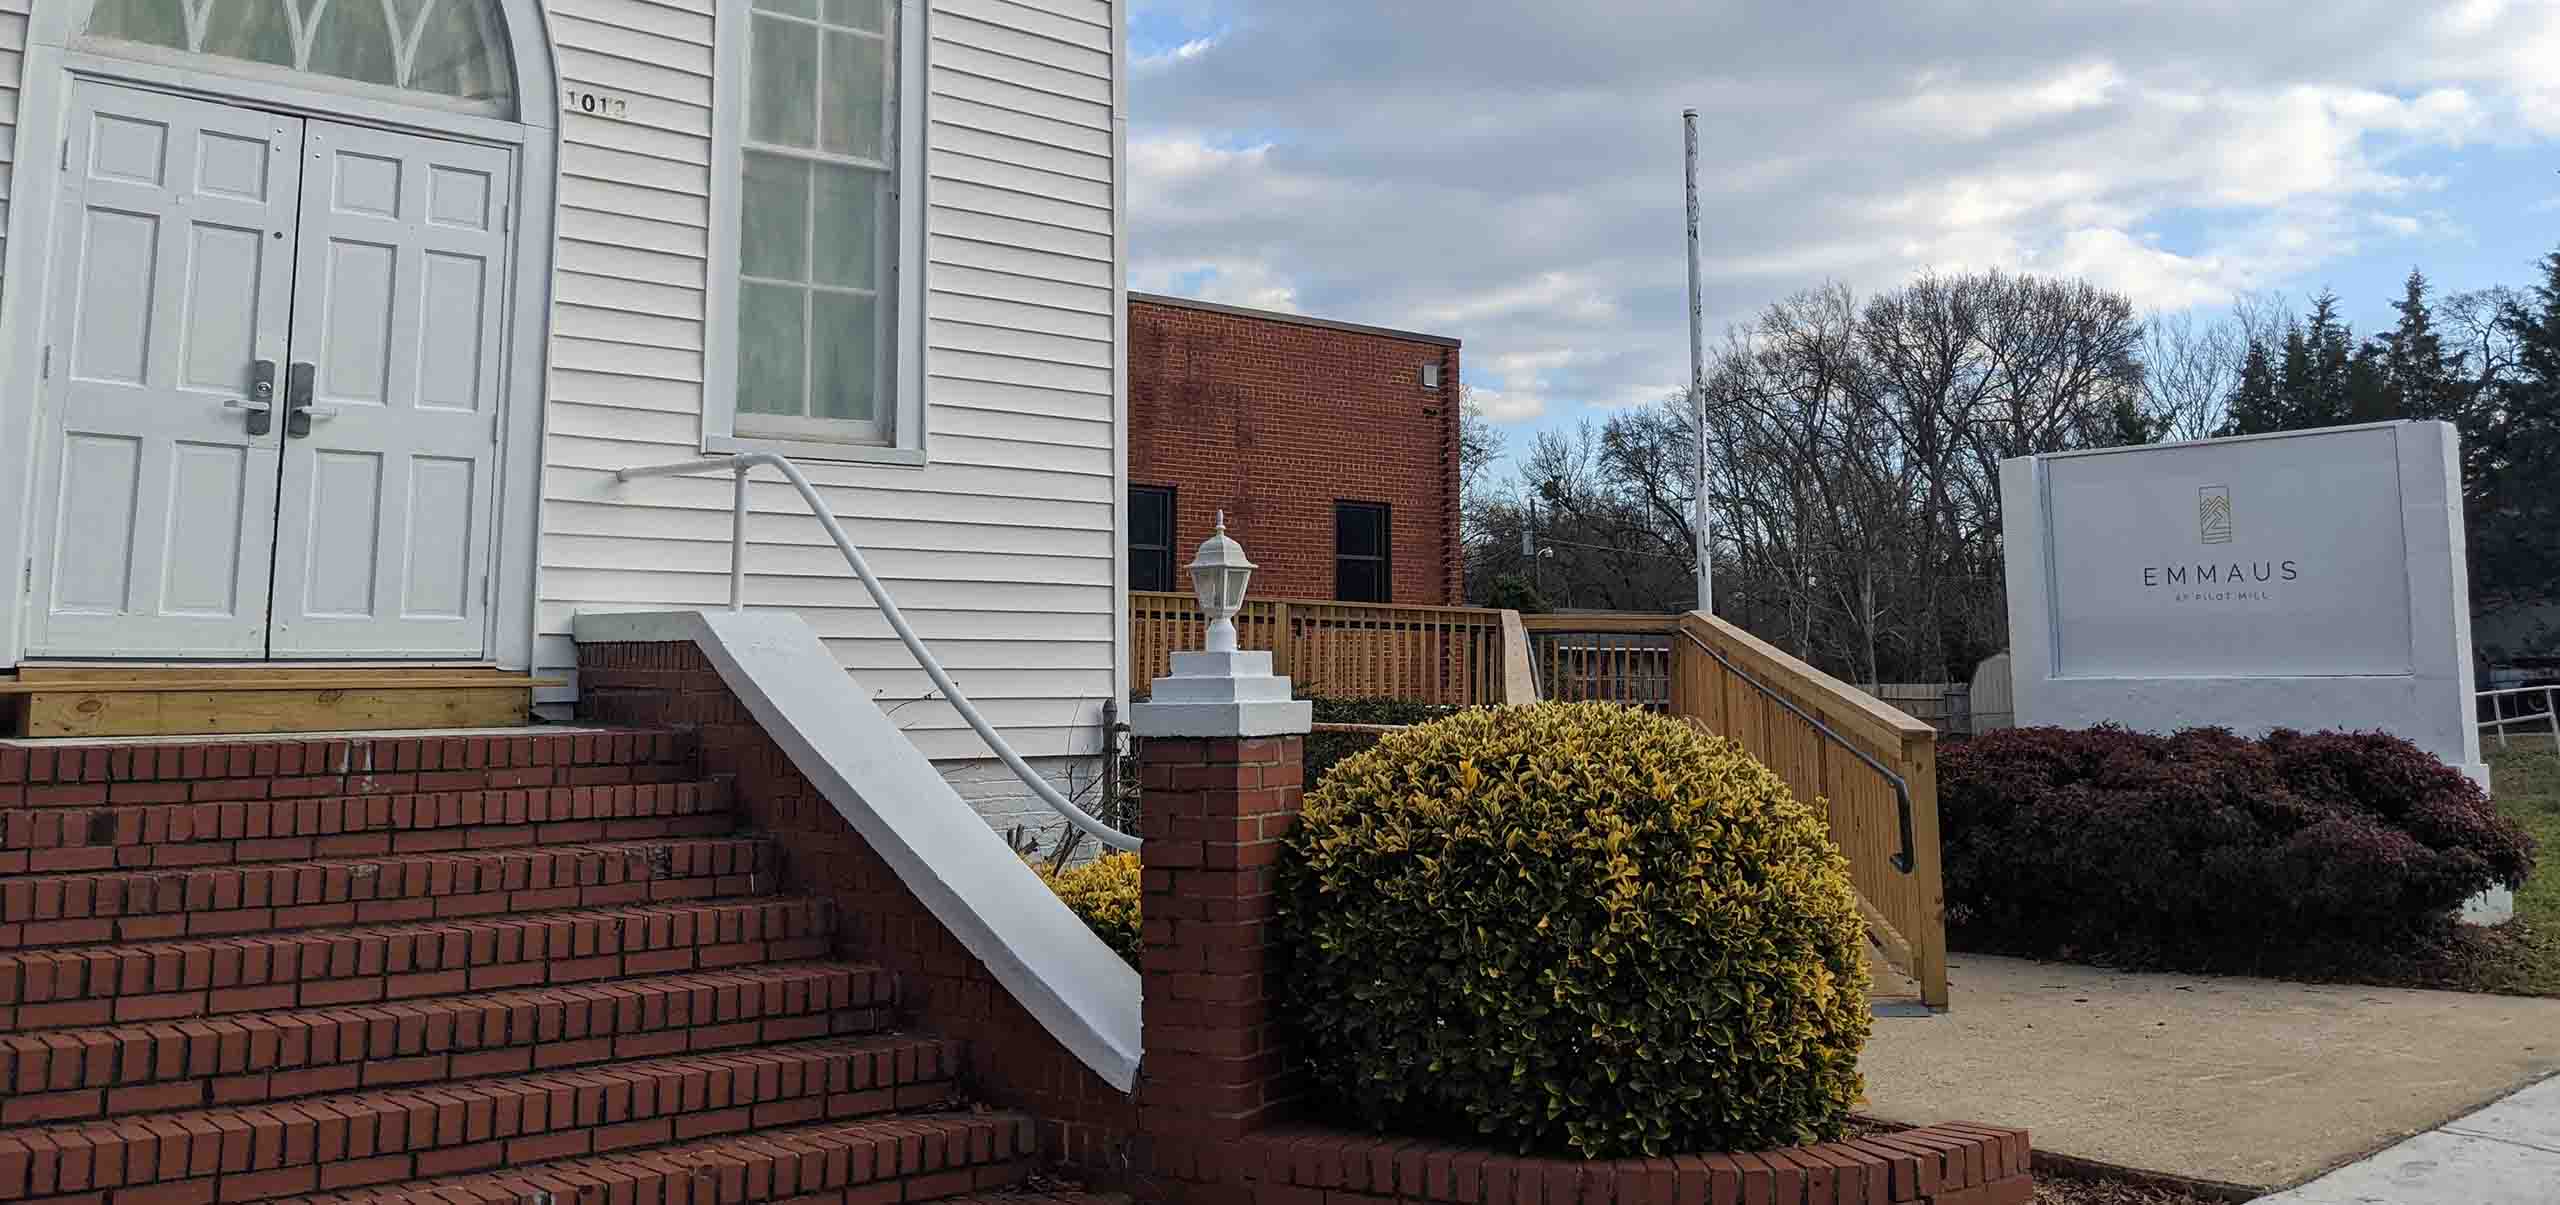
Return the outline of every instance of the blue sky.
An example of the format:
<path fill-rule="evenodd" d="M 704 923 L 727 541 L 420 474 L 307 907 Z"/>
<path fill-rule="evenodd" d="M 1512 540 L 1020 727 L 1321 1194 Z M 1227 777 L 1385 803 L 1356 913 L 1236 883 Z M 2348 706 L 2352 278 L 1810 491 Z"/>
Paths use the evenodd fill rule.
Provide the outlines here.
<path fill-rule="evenodd" d="M 2239 293 L 2336 291 L 2360 331 L 2387 324 L 2404 273 L 2420 265 L 2442 291 L 2523 283 L 2560 234 L 2560 5 L 2536 0 L 2336 0 L 2310 21 L 2298 5 L 2257 0 L 1838 0 L 1811 11 L 1797 4 L 1516 0 L 1345 5 L 1233 0 L 1138 0 L 1132 15 L 1132 281 L 1136 287 L 1455 335 L 1465 340 L 1466 377 L 1514 436 L 1658 398 L 1686 379 L 1678 110 L 1701 109 L 1710 340 L 1780 296 L 1833 279 L 1873 292 L 1923 271 L 1991 268 L 2086 276 L 2152 310 L 2221 313 Z"/>

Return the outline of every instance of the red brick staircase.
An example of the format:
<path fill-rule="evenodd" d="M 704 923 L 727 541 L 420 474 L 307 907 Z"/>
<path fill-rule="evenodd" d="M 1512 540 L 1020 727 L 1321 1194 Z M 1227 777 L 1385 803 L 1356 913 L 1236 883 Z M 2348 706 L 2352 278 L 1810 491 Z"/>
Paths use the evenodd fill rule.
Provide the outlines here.
<path fill-rule="evenodd" d="M 690 737 L 666 730 L 530 729 L 521 734 L 0 743 L 0 1200 L 131 1205 L 225 1201 L 656 1202 L 908 1202 L 960 1198 L 970 1205 L 1078 1205 L 1080 1195 L 1010 1193 L 1037 1165 L 1033 1119 L 966 1104 L 960 1043 L 900 1029 L 895 976 L 842 954 L 826 900 L 782 894 L 782 852 L 733 820 L 726 783 L 702 779 Z"/>

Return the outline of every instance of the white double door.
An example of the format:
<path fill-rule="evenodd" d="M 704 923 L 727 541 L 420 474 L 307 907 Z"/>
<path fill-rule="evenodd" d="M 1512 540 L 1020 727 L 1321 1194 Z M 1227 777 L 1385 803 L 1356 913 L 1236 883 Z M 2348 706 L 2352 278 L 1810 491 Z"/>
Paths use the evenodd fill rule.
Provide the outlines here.
<path fill-rule="evenodd" d="M 486 652 L 488 591 L 510 157 L 505 150 L 83 82 L 71 111 L 50 305 L 35 560 L 30 567 L 29 652 L 41 656 L 200 658 L 478 658 Z"/>

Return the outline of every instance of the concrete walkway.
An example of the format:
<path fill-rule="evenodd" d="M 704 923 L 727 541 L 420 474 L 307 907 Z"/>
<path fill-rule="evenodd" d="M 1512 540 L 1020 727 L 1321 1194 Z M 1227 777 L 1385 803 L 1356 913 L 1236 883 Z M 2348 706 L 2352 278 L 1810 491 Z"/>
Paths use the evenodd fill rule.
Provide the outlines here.
<path fill-rule="evenodd" d="M 2545 1205 L 2560 1198 L 2560 1079 L 2550 1079 L 2456 1121 L 2421 1134 L 2297 1188 L 2258 1199 L 2261 1205 Z"/>
<path fill-rule="evenodd" d="M 1958 954 L 1951 962 L 1951 1012 L 1931 1019 L 1879 1019 L 1863 1060 L 1871 1114 L 1912 1125 L 1963 1119 L 2029 1128 L 2037 1148 L 2128 1167 L 2259 1188 L 2292 1185 L 2457 1118 L 2560 1069 L 2560 1001 L 2226 978 L 2124 974 L 2064 965 Z M 2546 1107 L 2541 1140 L 2522 1139 L 2560 1151 L 2560 1123 Z M 2448 1131 L 2446 1139 L 2475 1144 L 2488 1139 Z"/>

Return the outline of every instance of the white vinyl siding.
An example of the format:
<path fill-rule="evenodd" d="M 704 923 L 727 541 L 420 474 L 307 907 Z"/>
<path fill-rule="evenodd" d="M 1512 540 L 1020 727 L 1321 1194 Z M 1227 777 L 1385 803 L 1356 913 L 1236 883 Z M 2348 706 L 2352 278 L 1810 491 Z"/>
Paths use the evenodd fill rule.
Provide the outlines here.
<path fill-rule="evenodd" d="M 1122 688 L 1115 586 L 1119 458 L 1117 413 L 1114 12 L 1099 0 L 923 0 L 929 10 L 900 31 L 926 41 L 922 467 L 800 460 L 917 628 L 987 715 L 1029 757 L 1095 753 L 1101 704 Z M 568 620 L 577 610 L 726 605 L 730 493 L 726 476 L 615 483 L 613 469 L 694 458 L 703 446 L 705 350 L 724 334 L 708 330 L 714 57 L 712 0 L 551 0 L 564 85 L 629 97 L 626 121 L 565 114 L 537 627 L 538 672 L 574 678 Z M 941 702 L 790 488 L 763 475 L 750 487 L 749 603 L 796 608 L 930 757 L 984 758 L 984 744 Z"/>
<path fill-rule="evenodd" d="M 13 149 L 15 145 L 31 0 L 0 0 L 0 234 L 5 232 L 8 201 L 14 168 Z M 5 238 L 0 236 L 0 255 L 5 255 Z"/>

